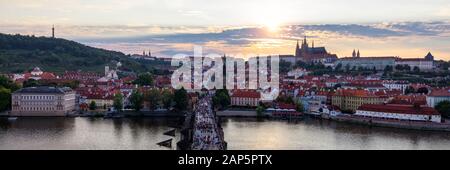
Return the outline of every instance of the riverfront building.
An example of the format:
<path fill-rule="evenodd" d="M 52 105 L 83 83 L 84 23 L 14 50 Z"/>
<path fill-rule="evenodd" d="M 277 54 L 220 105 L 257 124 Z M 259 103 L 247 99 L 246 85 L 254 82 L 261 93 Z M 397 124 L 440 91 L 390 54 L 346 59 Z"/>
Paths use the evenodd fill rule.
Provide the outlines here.
<path fill-rule="evenodd" d="M 398 120 L 419 121 L 433 122 L 437 123 L 441 123 L 441 115 L 434 109 L 430 107 L 423 107 L 419 105 L 405 105 L 383 104 L 379 105 L 369 104 L 365 104 L 360 107 L 356 111 L 355 115 L 359 116 L 375 118 L 392 119 Z"/>
<path fill-rule="evenodd" d="M 434 88 L 436 89 L 432 89 L 430 94 L 428 94 L 426 98 L 428 106 L 433 107 L 433 108 L 441 102 L 444 101 L 450 101 L 450 88 Z"/>
<path fill-rule="evenodd" d="M 257 107 L 261 99 L 261 95 L 260 92 L 253 90 L 243 91 L 245 90 L 235 90 L 231 96 L 231 105 L 234 106 L 254 107 Z"/>
<path fill-rule="evenodd" d="M 388 100 L 388 96 L 384 94 L 380 94 L 384 92 L 371 92 L 366 90 L 350 89 L 340 89 L 336 91 L 336 92 L 332 97 L 332 105 L 335 106 L 339 107 L 342 111 L 349 111 L 354 112 L 358 109 L 357 108 L 364 104 L 380 104 L 384 103 Z"/>
<path fill-rule="evenodd" d="M 23 88 L 17 91 L 12 94 L 12 109 L 11 116 L 65 116 L 69 113 L 75 110 L 75 92 L 69 88 L 42 87 L 41 87 L 31 87 L 27 88 Z"/>

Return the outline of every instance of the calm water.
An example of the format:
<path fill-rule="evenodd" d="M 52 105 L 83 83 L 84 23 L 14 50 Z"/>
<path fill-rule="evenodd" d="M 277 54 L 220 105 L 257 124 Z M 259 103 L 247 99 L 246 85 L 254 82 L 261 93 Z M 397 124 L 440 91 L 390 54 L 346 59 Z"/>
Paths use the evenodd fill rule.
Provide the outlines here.
<path fill-rule="evenodd" d="M 177 119 L 119 119 L 85 118 L 20 118 L 16 121 L 0 120 L 0 149 L 70 149 L 80 149 L 84 150 L 89 149 L 98 149 L 102 150 L 107 149 L 145 150 L 165 150 L 168 148 L 160 147 L 156 143 L 172 138 L 169 136 L 164 136 L 163 133 L 173 129 L 168 126 L 176 124 Z M 180 140 L 177 137 L 176 141 Z"/>
<path fill-rule="evenodd" d="M 450 133 L 442 132 L 428 132 L 381 128 L 372 128 L 363 126 L 310 119 L 292 123 L 284 121 L 279 121 L 248 119 L 224 119 L 222 124 L 229 149 L 319 149 L 445 149 L 450 150 Z M 21 118 L 15 121 L 10 121 L 0 118 L 0 149 L 123 149 L 164 150 L 169 148 L 160 147 L 155 144 L 172 137 L 162 135 L 165 131 L 172 130 L 171 126 L 176 124 L 177 119 L 124 119 L 120 120 L 81 118 Z M 174 139 L 178 141 L 178 136 Z"/>

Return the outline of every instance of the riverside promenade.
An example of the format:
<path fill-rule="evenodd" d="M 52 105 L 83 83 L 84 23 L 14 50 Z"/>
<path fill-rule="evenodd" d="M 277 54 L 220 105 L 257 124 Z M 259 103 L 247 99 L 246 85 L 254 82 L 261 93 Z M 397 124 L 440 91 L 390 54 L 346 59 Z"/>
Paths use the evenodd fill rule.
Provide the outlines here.
<path fill-rule="evenodd" d="M 223 130 L 216 116 L 212 106 L 212 98 L 209 94 L 199 100 L 197 104 L 195 105 L 194 112 L 186 117 L 185 124 L 184 128 L 181 133 L 182 136 L 180 141 L 177 145 L 178 149 L 185 150 L 226 150 L 227 144 L 224 139 Z"/>

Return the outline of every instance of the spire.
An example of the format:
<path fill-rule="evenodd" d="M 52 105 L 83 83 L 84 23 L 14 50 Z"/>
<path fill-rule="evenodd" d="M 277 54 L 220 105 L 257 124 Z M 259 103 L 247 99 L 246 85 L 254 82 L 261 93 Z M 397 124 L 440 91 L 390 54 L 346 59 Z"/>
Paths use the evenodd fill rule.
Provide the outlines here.
<path fill-rule="evenodd" d="M 356 53 L 355 48 L 352 53 L 352 57 L 356 57 Z"/>
<path fill-rule="evenodd" d="M 143 56 L 146 56 L 146 53 L 144 49 L 143 54 Z"/>
<path fill-rule="evenodd" d="M 360 56 L 360 52 L 358 48 L 357 56 L 359 59 Z"/>
<path fill-rule="evenodd" d="M 312 48 L 314 48 L 314 39 L 312 42 Z"/>
<path fill-rule="evenodd" d="M 151 50 L 149 50 L 149 54 L 148 52 L 149 57 L 152 57 Z"/>
<path fill-rule="evenodd" d="M 434 60 L 434 56 L 430 53 L 432 52 L 428 52 L 428 53 L 425 57 L 426 60 L 433 61 Z"/>

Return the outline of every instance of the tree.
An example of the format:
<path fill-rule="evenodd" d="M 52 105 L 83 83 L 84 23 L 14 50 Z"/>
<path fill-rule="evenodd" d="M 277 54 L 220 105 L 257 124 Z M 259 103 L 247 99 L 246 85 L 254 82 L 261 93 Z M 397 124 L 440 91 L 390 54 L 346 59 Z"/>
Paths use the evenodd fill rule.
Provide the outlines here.
<path fill-rule="evenodd" d="M 32 87 L 41 86 L 41 85 L 38 81 L 33 79 L 30 79 L 23 82 L 23 87 Z"/>
<path fill-rule="evenodd" d="M 97 105 L 95 101 L 91 101 L 90 106 L 89 104 L 89 109 L 92 110 L 96 110 L 97 109 Z"/>
<path fill-rule="evenodd" d="M 220 106 L 218 107 L 223 108 L 228 107 L 231 103 L 231 99 L 230 97 L 227 89 L 219 89 L 221 90 L 217 90 L 213 99 L 214 106 Z"/>
<path fill-rule="evenodd" d="M 342 87 L 343 86 L 339 83 L 335 84 L 333 88 L 336 89 L 338 89 Z"/>
<path fill-rule="evenodd" d="M 443 114 L 441 115 L 448 118 L 449 116 L 450 118 L 450 101 L 443 101 L 439 103 L 438 103 L 435 108 L 440 114 Z"/>
<path fill-rule="evenodd" d="M 413 87 L 409 86 L 407 88 L 406 86 L 405 93 L 406 94 L 408 94 L 415 93 L 415 89 Z"/>
<path fill-rule="evenodd" d="M 152 86 L 153 84 L 153 75 L 149 73 L 143 73 L 145 74 L 140 74 L 137 79 L 132 83 L 137 84 L 141 86 Z"/>
<path fill-rule="evenodd" d="M 399 65 L 401 64 L 395 66 L 395 70 L 399 71 L 403 71 L 404 69 L 403 65 Z"/>
<path fill-rule="evenodd" d="M 149 107 L 151 110 L 155 110 L 158 106 L 158 105 L 161 100 L 160 91 L 157 89 L 152 89 L 148 91 L 147 100 L 149 103 Z"/>
<path fill-rule="evenodd" d="M 186 91 L 183 86 L 181 89 L 175 91 L 174 95 L 175 107 L 177 109 L 180 111 L 183 111 L 187 109 L 188 101 L 187 91 Z"/>
<path fill-rule="evenodd" d="M 393 71 L 393 67 L 389 65 L 387 65 L 384 70 L 386 72 L 392 72 Z"/>
<path fill-rule="evenodd" d="M 0 86 L 11 90 L 11 92 L 13 92 L 19 89 L 20 87 L 10 79 L 4 76 L 0 76 Z"/>
<path fill-rule="evenodd" d="M 262 106 L 258 106 L 256 109 L 257 115 L 258 117 L 262 117 L 264 112 L 267 110 Z"/>
<path fill-rule="evenodd" d="M 420 72 L 420 68 L 418 66 L 414 66 L 413 71 L 416 72 Z"/>
<path fill-rule="evenodd" d="M 403 67 L 403 70 L 407 71 L 411 71 L 411 67 L 409 65 L 405 64 Z"/>
<path fill-rule="evenodd" d="M 303 112 L 304 111 L 304 107 L 302 103 L 300 102 L 296 102 L 296 111 L 299 112 Z"/>
<path fill-rule="evenodd" d="M 290 96 L 281 95 L 275 100 L 278 102 L 289 104 L 295 104 L 293 98 Z"/>
<path fill-rule="evenodd" d="M 130 97 L 130 102 L 132 106 L 133 109 L 138 112 L 139 111 L 142 109 L 142 105 L 144 100 L 144 98 L 142 94 L 143 93 L 141 93 L 136 90 L 136 91 L 133 92 Z"/>
<path fill-rule="evenodd" d="M 336 65 L 335 70 L 336 71 L 340 71 L 342 68 L 342 63 L 340 63 Z"/>
<path fill-rule="evenodd" d="M 0 111 L 2 111 L 10 109 L 11 103 L 11 90 L 4 87 L 0 86 Z"/>
<path fill-rule="evenodd" d="M 123 95 L 121 93 L 117 93 L 114 97 L 113 105 L 114 109 L 118 111 L 119 112 L 121 112 L 123 108 Z"/>
<path fill-rule="evenodd" d="M 428 88 L 424 87 L 420 87 L 417 91 L 417 93 L 424 94 L 428 94 L 429 90 L 428 92 Z"/>
<path fill-rule="evenodd" d="M 174 100 L 174 96 L 171 91 L 167 90 L 163 90 L 161 93 L 161 100 L 164 108 L 168 109 L 173 106 Z"/>
<path fill-rule="evenodd" d="M 349 72 L 350 71 L 350 67 L 351 67 L 348 63 L 345 67 L 346 72 Z"/>

